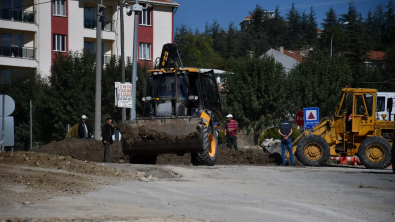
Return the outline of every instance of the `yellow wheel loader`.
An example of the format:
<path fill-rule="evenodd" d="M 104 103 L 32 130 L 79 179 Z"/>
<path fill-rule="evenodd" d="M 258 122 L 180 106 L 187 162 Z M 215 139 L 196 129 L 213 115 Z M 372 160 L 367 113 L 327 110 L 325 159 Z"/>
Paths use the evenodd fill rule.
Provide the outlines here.
<path fill-rule="evenodd" d="M 314 127 L 311 130 L 307 128 L 293 143 L 293 151 L 299 161 L 306 166 L 321 166 L 326 163 L 329 157 L 341 157 L 357 155 L 362 163 L 366 168 L 379 169 L 383 169 L 387 167 L 391 164 L 391 147 L 394 141 L 394 133 L 395 121 L 385 121 L 386 115 L 378 116 L 376 113 L 377 93 L 377 89 L 347 88 L 342 89 L 342 98 L 333 118 L 324 118 Z M 388 106 L 392 107 L 392 100 L 388 102 Z"/>
<path fill-rule="evenodd" d="M 191 162 L 195 165 L 215 165 L 217 158 L 218 149 L 217 148 L 218 138 L 213 126 L 213 115 L 222 118 L 222 112 L 221 99 L 218 87 L 213 71 L 203 72 L 195 68 L 179 68 L 176 62 L 178 52 L 175 44 L 164 44 L 159 63 L 154 70 L 147 71 L 147 80 L 146 95 L 142 99 L 144 102 L 144 110 L 143 117 L 128 122 L 120 127 L 122 138 L 122 147 L 124 155 L 129 155 L 129 162 L 143 164 L 155 164 L 157 155 L 167 153 L 173 153 L 181 156 L 187 153 L 191 153 Z"/>

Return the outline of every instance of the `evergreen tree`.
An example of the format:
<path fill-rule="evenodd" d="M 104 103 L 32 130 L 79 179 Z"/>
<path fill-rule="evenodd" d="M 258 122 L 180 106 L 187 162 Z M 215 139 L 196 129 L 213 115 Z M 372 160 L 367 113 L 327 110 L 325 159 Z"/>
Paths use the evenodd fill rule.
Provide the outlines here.
<path fill-rule="evenodd" d="M 325 30 L 331 27 L 337 26 L 339 22 L 335 11 L 331 6 L 330 9 L 325 13 L 326 17 L 325 19 L 324 17 L 324 22 L 322 23 L 321 24 Z"/>
<path fill-rule="evenodd" d="M 251 28 L 253 31 L 253 45 L 252 52 L 253 50 L 255 56 L 259 56 L 266 52 L 269 48 L 267 32 L 267 25 L 266 21 L 268 20 L 267 15 L 268 14 L 264 12 L 266 11 L 258 5 L 256 5 L 256 7 L 252 13 L 251 12 L 253 19 L 253 23 L 251 24 Z"/>
<path fill-rule="evenodd" d="M 303 32 L 301 26 L 301 17 L 299 12 L 295 7 L 294 3 L 292 3 L 292 7 L 291 8 L 288 12 L 286 17 L 289 24 L 288 30 L 287 41 L 287 48 L 294 49 L 298 49 L 302 40 L 302 34 Z"/>
<path fill-rule="evenodd" d="M 287 29 L 286 24 L 283 17 L 280 14 L 279 10 L 279 6 L 277 4 L 274 15 L 274 18 L 267 20 L 270 22 L 269 27 L 269 31 L 267 32 L 269 37 L 269 41 L 270 47 L 275 48 L 279 47 L 280 46 L 285 46 L 285 38 L 287 33 Z"/>
<path fill-rule="evenodd" d="M 385 14 L 384 30 L 382 36 L 383 34 L 382 40 L 383 38 L 383 44 L 387 47 L 391 47 L 391 45 L 395 44 L 395 6 L 393 0 L 389 0 L 389 2 L 387 6 L 386 5 L 387 11 Z"/>
<path fill-rule="evenodd" d="M 355 6 L 353 2 L 349 2 L 349 8 L 347 13 L 342 15 L 341 22 L 349 22 L 345 27 L 345 42 L 343 52 L 347 57 L 353 65 L 357 65 L 361 63 L 365 59 L 368 48 L 366 35 L 365 35 L 362 17 L 357 11 Z"/>
<path fill-rule="evenodd" d="M 308 45 L 312 46 L 313 44 L 314 46 L 317 41 L 317 24 L 315 14 L 313 7 L 311 7 L 310 10 L 306 32 L 307 37 L 307 41 Z"/>
<path fill-rule="evenodd" d="M 223 58 L 226 59 L 232 58 L 236 58 L 240 57 L 240 53 L 239 55 L 240 49 L 240 33 L 235 26 L 233 22 L 231 22 L 230 24 L 229 22 L 226 39 L 227 49 L 227 57 Z"/>

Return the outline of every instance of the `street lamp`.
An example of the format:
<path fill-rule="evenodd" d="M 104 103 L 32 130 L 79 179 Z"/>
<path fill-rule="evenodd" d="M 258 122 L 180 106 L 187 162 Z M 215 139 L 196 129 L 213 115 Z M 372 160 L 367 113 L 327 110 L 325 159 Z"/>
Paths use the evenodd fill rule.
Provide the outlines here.
<path fill-rule="evenodd" d="M 330 55 L 331 59 L 332 57 L 332 44 L 334 35 L 336 30 L 335 30 L 332 35 L 331 40 Z M 348 25 L 349 22 L 345 22 L 343 23 L 339 26 L 336 27 L 339 28 L 340 28 L 341 25 Z"/>

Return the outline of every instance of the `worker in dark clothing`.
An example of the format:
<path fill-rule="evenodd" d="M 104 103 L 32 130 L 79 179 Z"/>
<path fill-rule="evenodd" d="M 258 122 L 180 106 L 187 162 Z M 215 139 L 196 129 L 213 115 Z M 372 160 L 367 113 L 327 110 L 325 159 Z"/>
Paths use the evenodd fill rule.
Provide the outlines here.
<path fill-rule="evenodd" d="M 221 138 L 219 133 L 218 128 L 219 127 L 217 122 L 215 122 L 213 123 L 215 130 L 218 140 L 218 144 L 221 148 L 222 149 L 223 149 L 223 145 L 222 138 Z"/>
<path fill-rule="evenodd" d="M 113 143 L 112 135 L 114 134 L 114 126 L 112 123 L 112 119 L 110 118 L 108 118 L 105 125 L 103 126 L 102 133 L 102 139 L 104 146 L 104 162 L 108 162 L 109 155 L 110 151 L 110 144 L 114 144 Z"/>
<path fill-rule="evenodd" d="M 78 135 L 80 139 L 87 139 L 88 137 L 88 131 L 86 123 L 87 118 L 88 119 L 86 115 L 82 115 L 81 119 L 78 126 Z"/>
<path fill-rule="evenodd" d="M 286 148 L 288 147 L 289 152 L 290 156 L 291 166 L 294 166 L 293 152 L 292 147 L 292 137 L 291 137 L 293 132 L 292 128 L 292 124 L 288 121 L 288 116 L 284 116 L 283 122 L 280 125 L 278 132 L 281 136 L 282 156 L 282 165 L 285 166 L 285 158 Z"/>

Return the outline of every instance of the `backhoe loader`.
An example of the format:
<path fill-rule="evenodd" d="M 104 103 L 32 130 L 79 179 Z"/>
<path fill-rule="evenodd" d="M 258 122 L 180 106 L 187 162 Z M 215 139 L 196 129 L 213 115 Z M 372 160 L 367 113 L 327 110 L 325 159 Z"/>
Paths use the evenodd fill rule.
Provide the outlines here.
<path fill-rule="evenodd" d="M 306 129 L 293 143 L 293 152 L 302 164 L 308 166 L 321 166 L 326 163 L 329 157 L 340 157 L 357 155 L 362 163 L 366 168 L 379 169 L 383 169 L 387 167 L 391 164 L 391 151 L 394 140 L 394 133 L 395 121 L 385 121 L 386 114 L 381 115 L 382 120 L 377 119 L 376 113 L 377 89 L 344 88 L 339 106 L 336 110 L 334 118 L 323 118 L 316 126 L 311 129 Z M 392 100 L 388 102 L 388 106 L 392 108 Z"/>
<path fill-rule="evenodd" d="M 218 139 L 213 126 L 213 118 L 215 114 L 218 119 L 222 118 L 222 112 L 221 99 L 218 87 L 213 71 L 203 72 L 196 68 L 186 68 L 178 67 L 176 60 L 178 55 L 177 46 L 174 44 L 164 44 L 159 62 L 154 69 L 147 72 L 147 81 L 146 94 L 142 99 L 144 102 L 144 108 L 143 117 L 128 122 L 121 127 L 122 138 L 121 142 L 124 155 L 129 155 L 129 163 L 152 164 L 156 164 L 157 154 L 172 153 L 182 156 L 186 153 L 191 153 L 191 162 L 195 165 L 208 165 L 212 166 L 216 163 L 218 151 L 217 144 Z"/>

